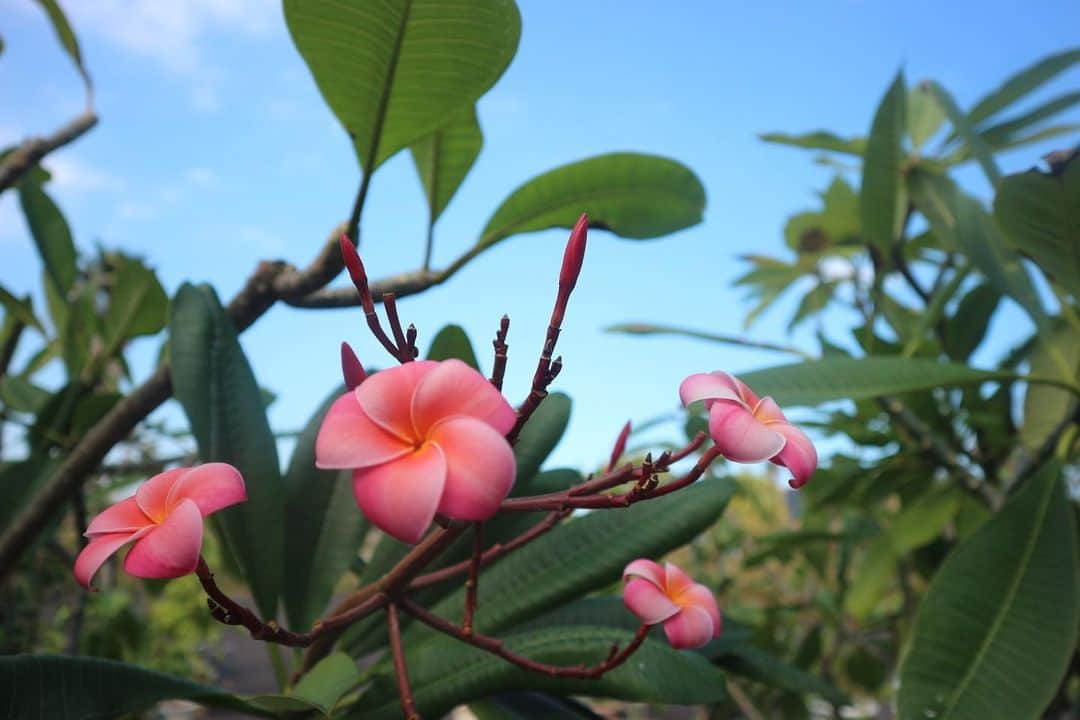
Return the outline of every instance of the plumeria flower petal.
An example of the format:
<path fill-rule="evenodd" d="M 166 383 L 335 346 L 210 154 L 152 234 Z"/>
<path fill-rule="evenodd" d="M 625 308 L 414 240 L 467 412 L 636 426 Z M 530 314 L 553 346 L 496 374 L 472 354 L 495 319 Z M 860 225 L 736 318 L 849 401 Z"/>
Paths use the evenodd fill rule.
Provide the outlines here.
<path fill-rule="evenodd" d="M 86 534 L 91 540 L 75 560 L 74 573 L 79 583 L 90 590 L 92 577 L 107 559 L 126 544 L 134 543 L 125 560 L 124 567 L 129 574 L 145 578 L 171 578 L 185 575 L 195 571 L 201 549 L 204 517 L 247 499 L 242 477 L 236 469 L 224 463 L 210 463 L 193 468 L 176 468 L 156 475 L 139 486 L 134 495 L 103 511 L 89 523 Z"/>
<path fill-rule="evenodd" d="M 418 543 L 437 513 L 456 520 L 479 521 L 491 518 L 508 495 L 516 474 L 515 456 L 504 436 L 513 426 L 517 414 L 499 392 L 479 372 L 459 360 L 410 362 L 369 376 L 361 384 L 334 403 L 323 422 L 316 440 L 316 465 L 321 468 L 354 469 L 354 493 L 361 511 L 378 527 L 402 542 Z"/>
<path fill-rule="evenodd" d="M 704 586 L 694 582 L 686 573 L 672 563 L 662 566 L 650 560 L 638 559 L 627 565 L 623 574 L 626 584 L 623 595 L 624 605 L 646 625 L 663 624 L 665 633 L 673 647 L 683 649 L 699 647 L 719 636 L 722 626 L 721 616 L 714 595 Z"/>
<path fill-rule="evenodd" d="M 812 443 L 804 433 L 789 422 L 778 404 L 770 397 L 760 398 L 741 380 L 721 371 L 700 373 L 687 377 L 680 386 L 680 397 L 685 406 L 702 400 L 709 412 L 709 433 L 721 454 L 736 462 L 752 463 L 767 460 L 787 468 L 792 472 L 791 487 L 797 489 L 808 481 L 817 467 L 817 453 Z"/>

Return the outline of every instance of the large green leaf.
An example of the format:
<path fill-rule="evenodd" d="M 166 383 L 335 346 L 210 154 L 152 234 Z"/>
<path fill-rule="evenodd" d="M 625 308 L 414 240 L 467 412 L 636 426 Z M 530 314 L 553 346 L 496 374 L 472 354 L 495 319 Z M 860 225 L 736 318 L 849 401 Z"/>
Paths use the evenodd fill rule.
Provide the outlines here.
<path fill-rule="evenodd" d="M 1020 443 L 1029 450 L 1036 451 L 1053 435 L 1057 427 L 1072 414 L 1078 399 L 1072 392 L 1047 385 L 1029 384 L 1025 390 L 1023 406 L 1023 418 L 1019 436 Z M 1080 336 L 1071 326 L 1063 325 L 1056 328 L 1050 333 L 1040 336 L 1029 357 L 1029 372 L 1035 376 L 1056 378 L 1075 383 L 1080 377 Z"/>
<path fill-rule="evenodd" d="M 371 174 L 384 160 L 442 127 L 449 117 L 469 107 L 498 80 L 516 52 L 520 33 L 520 16 L 513 0 L 284 0 L 285 17 L 292 39 L 306 62 L 324 98 L 353 141 L 363 170 Z"/>
<path fill-rule="evenodd" d="M 529 489 L 529 481 L 536 475 L 545 459 L 549 456 L 564 434 L 569 423 L 572 406 L 572 402 L 567 394 L 556 392 L 548 395 L 533 414 L 522 430 L 513 448 L 517 467 L 515 485 L 511 492 L 515 496 L 523 494 Z"/>
<path fill-rule="evenodd" d="M 434 224 L 452 198 L 477 159 L 483 144 L 483 136 L 477 119 L 475 107 L 469 107 L 455 114 L 444 126 L 413 144 L 410 149 L 430 211 L 430 223 Z"/>
<path fill-rule="evenodd" d="M 882 257 L 888 257 L 889 249 L 897 236 L 903 214 L 899 206 L 902 186 L 900 171 L 904 156 L 902 142 L 906 124 L 906 92 L 903 73 L 899 72 L 880 102 L 873 118 L 864 158 L 859 207 L 863 240 L 870 246 L 876 248 Z"/>
<path fill-rule="evenodd" d="M 43 262 L 48 277 L 62 296 L 67 294 L 74 283 L 76 272 L 76 252 L 69 227 L 59 208 L 43 189 L 40 183 L 27 179 L 18 185 L 20 202 L 34 241 Z"/>
<path fill-rule="evenodd" d="M 1046 329 L 1045 313 L 1038 295 L 1017 254 L 1006 245 L 992 219 L 977 200 L 963 192 L 947 177 L 920 169 L 915 169 L 908 173 L 908 185 L 912 200 L 926 218 L 935 234 L 946 247 L 960 250 L 999 292 L 1009 296 L 1023 307 L 1041 328 Z"/>
<path fill-rule="evenodd" d="M 977 131 L 974 125 L 975 120 L 960 109 L 951 95 L 944 87 L 934 81 L 929 81 L 928 86 L 931 91 L 953 125 L 956 135 L 964 141 L 971 153 L 979 163 L 985 175 L 992 185 L 997 186 L 1001 178 L 1001 174 L 991 149 L 987 142 Z"/>
<path fill-rule="evenodd" d="M 461 360 L 475 369 L 479 369 L 479 365 L 474 351 L 466 333 L 460 326 L 451 324 L 444 327 L 438 332 L 432 342 L 427 355 L 427 359 L 439 361 L 454 358 Z"/>
<path fill-rule="evenodd" d="M 1080 48 L 1075 48 L 1049 56 L 1041 60 L 1007 79 L 1002 85 L 977 102 L 968 115 L 969 121 L 975 125 L 1021 99 L 1076 63 L 1080 61 Z"/>
<path fill-rule="evenodd" d="M 326 715 L 330 715 L 343 696 L 360 682 L 360 672 L 354 660 L 344 653 L 337 652 L 329 655 L 317 663 L 310 671 L 305 674 L 291 691 L 291 695 L 317 706 Z"/>
<path fill-rule="evenodd" d="M 882 356 L 859 358 L 832 357 L 820 360 L 789 364 L 743 374 L 739 377 L 759 394 L 772 396 L 780 405 L 811 405 L 839 399 L 859 400 L 900 393 L 931 389 L 943 386 L 970 385 L 998 379 L 1012 378 L 1011 374 L 1002 374 L 980 370 L 959 364 L 941 363 L 934 360 Z"/>
<path fill-rule="evenodd" d="M 1023 142 L 1021 132 L 1070 108 L 1080 102 L 1080 91 L 1072 91 L 1041 104 L 1029 111 L 996 124 L 980 132 L 980 134 L 990 146 L 997 149 L 1014 146 L 1016 142 Z"/>
<path fill-rule="evenodd" d="M 285 515 L 284 574 L 289 580 L 282 585 L 282 600 L 290 624 L 297 628 L 307 628 L 325 609 L 336 585 L 358 555 L 362 539 L 370 526 L 357 507 L 353 498 L 351 472 L 317 470 L 315 463 L 315 443 L 320 426 L 332 403 L 346 391 L 342 385 L 333 391 L 311 417 L 299 436 L 283 481 L 285 505 L 290 511 Z"/>
<path fill-rule="evenodd" d="M 1035 261 L 1042 270 L 1076 298 L 1080 298 L 1080 161 L 1075 154 L 1057 173 L 1047 174 L 1034 170 L 1024 173 L 1009 176 L 1002 182 L 994 202 L 994 216 L 1012 245 Z"/>
<path fill-rule="evenodd" d="M 610 697 L 633 701 L 672 704 L 700 704 L 726 700 L 724 675 L 699 654 L 675 651 L 663 641 L 648 639 L 629 661 L 596 680 L 585 681 L 554 678 L 520 669 L 500 658 L 449 638 L 439 637 L 432 641 L 407 650 L 406 657 L 418 711 L 429 717 L 439 717 L 456 704 L 506 690 L 541 690 L 562 695 L 586 695 Z M 537 661 L 561 665 L 594 664 L 603 660 L 614 642 L 625 646 L 633 632 L 609 627 L 572 626 L 537 629 L 514 634 L 504 638 L 505 647 Z M 374 720 L 401 716 L 392 679 L 384 676 L 360 702 L 351 716 Z"/>
<path fill-rule="evenodd" d="M 267 618 L 275 617 L 280 589 L 284 528 L 283 486 L 275 441 L 267 420 L 259 387 L 232 324 L 211 287 L 183 284 L 171 306 L 169 349 L 174 393 L 184 409 L 197 444 L 201 461 L 224 461 L 236 467 L 244 477 L 248 501 L 217 513 L 227 548 L 249 584 L 260 612 Z"/>
<path fill-rule="evenodd" d="M 865 138 L 842 138 L 828 131 L 816 131 L 799 135 L 794 135 L 782 133 L 766 133 L 759 136 L 762 141 L 808 149 L 817 149 L 862 157 L 865 151 L 867 142 Z"/>
<path fill-rule="evenodd" d="M 481 575 L 476 625 L 483 632 L 498 632 L 617 580 L 628 562 L 639 557 L 657 557 L 686 543 L 720 517 L 733 491 L 733 484 L 723 479 L 706 479 L 670 495 L 636 504 L 626 509 L 597 511 L 566 523 L 498 562 Z M 440 602 L 434 609 L 437 614 L 450 618 L 460 617 L 464 607 L 465 591 L 461 589 Z M 405 633 L 413 640 L 424 632 L 414 625 Z"/>
<path fill-rule="evenodd" d="M 478 720 L 602 720 L 602 716 L 598 715 L 581 703 L 574 700 L 537 692 L 508 692 L 468 704 L 469 709 Z"/>
<path fill-rule="evenodd" d="M 1074 649 L 1080 620 L 1080 598 L 1075 518 L 1060 480 L 1060 466 L 1051 462 L 1016 496 L 949 556 L 935 575 L 914 621 L 911 644 L 900 670 L 899 720 L 1014 720 L 1038 717 L 1054 694 Z"/>
<path fill-rule="evenodd" d="M 153 271 L 135 258 L 120 258 L 111 289 L 109 305 L 104 318 L 104 331 L 106 347 L 111 351 L 116 349 L 124 339 L 138 336 L 155 334 L 163 328 L 167 319 L 168 297 Z"/>
<path fill-rule="evenodd" d="M 485 247 L 513 234 L 556 228 L 572 228 L 583 211 L 589 215 L 590 227 L 606 229 L 621 237 L 635 239 L 651 239 L 672 233 L 700 223 L 705 205 L 705 191 L 700 181 L 691 170 L 677 161 L 657 156 L 634 153 L 614 153 L 589 158 L 548 171 L 522 185 L 503 201 L 484 228 L 478 246 Z"/>
<path fill-rule="evenodd" d="M 235 695 L 221 689 L 140 667 L 102 658 L 42 654 L 38 655 L 20 654 L 0 657 L 0 693 L 6 717 L 15 720 L 104 720 L 144 710 L 163 700 L 182 699 L 194 701 L 207 706 L 226 708 L 261 715 L 265 714 Z"/>
<path fill-rule="evenodd" d="M 90 79 L 85 67 L 77 39 L 65 15 L 56 0 L 37 0 L 47 14 L 60 42 L 75 65 L 87 86 L 90 86 Z"/>

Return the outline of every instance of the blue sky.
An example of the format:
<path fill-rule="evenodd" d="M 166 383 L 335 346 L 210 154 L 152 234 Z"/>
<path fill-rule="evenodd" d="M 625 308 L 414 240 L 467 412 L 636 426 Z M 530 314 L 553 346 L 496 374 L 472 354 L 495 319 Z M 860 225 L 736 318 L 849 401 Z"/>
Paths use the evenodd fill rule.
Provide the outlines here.
<path fill-rule="evenodd" d="M 812 206 L 833 172 L 812 163 L 810 154 L 759 142 L 757 133 L 828 128 L 845 135 L 866 133 L 876 103 L 899 67 L 911 83 L 928 76 L 942 82 L 964 107 L 1033 60 L 1076 43 L 1080 4 L 1060 2 L 905 2 L 760 3 L 522 0 L 523 32 L 517 58 L 478 108 L 486 143 L 478 163 L 437 226 L 435 264 L 441 267 L 470 246 L 496 206 L 519 184 L 550 168 L 595 154 L 626 149 L 670 156 L 692 167 L 706 186 L 708 203 L 703 224 L 659 241 L 632 242 L 595 232 L 559 347 L 567 364 L 556 385 L 576 399 L 570 433 L 553 458 L 555 463 L 591 467 L 605 457 L 620 425 L 676 409 L 678 382 L 692 372 L 722 368 L 738 372 L 781 362 L 778 356 L 681 340 L 628 338 L 603 333 L 606 324 L 631 320 L 676 323 L 718 332 L 739 333 L 747 305 L 729 282 L 744 270 L 741 253 L 783 254 L 782 229 L 787 216 Z M 283 258 L 303 266 L 348 211 L 360 175 L 353 153 L 289 39 L 278 3 L 238 0 L 68 2 L 64 1 L 95 83 L 100 127 L 47 162 L 55 177 L 52 189 L 84 251 L 99 243 L 143 255 L 157 270 L 170 295 L 185 280 L 209 282 L 228 299 L 260 258 Z M 463 324 L 487 364 L 491 336 L 503 311 L 512 317 L 507 394 L 513 402 L 525 395 L 551 306 L 565 232 L 518 235 L 480 257 L 447 284 L 399 304 L 404 317 L 420 329 L 422 346 L 448 321 Z M 297 428 L 339 379 L 337 343 L 348 338 L 366 364 L 385 365 L 387 359 L 366 332 L 359 311 L 300 311 L 281 306 L 273 310 L 241 340 L 262 383 L 280 394 L 270 418 L 278 429 Z M 28 0 L 0 0 L 0 147 L 61 125 L 82 109 L 82 87 L 38 6 Z M 427 212 L 411 160 L 402 153 L 376 174 L 363 224 L 363 254 L 374 278 L 418 267 Z M 0 283 L 21 293 L 35 287 L 41 268 L 11 192 L 0 197 Z M 782 340 L 790 306 L 764 317 L 752 334 L 764 339 Z M 1025 170 L 1049 147 L 1033 146 L 1003 157 L 1005 171 Z M 147 375 L 159 340 L 135 348 L 135 377 Z M 1042 99 L 1080 86 L 1080 71 L 1072 70 L 1043 90 Z M 994 320 L 998 333 L 1021 335 L 1018 315 L 1004 311 Z M 839 337 L 848 318 L 836 313 L 827 328 Z M 986 191 L 974 171 L 964 173 L 973 190 Z M 809 342 L 809 326 L 795 339 Z"/>

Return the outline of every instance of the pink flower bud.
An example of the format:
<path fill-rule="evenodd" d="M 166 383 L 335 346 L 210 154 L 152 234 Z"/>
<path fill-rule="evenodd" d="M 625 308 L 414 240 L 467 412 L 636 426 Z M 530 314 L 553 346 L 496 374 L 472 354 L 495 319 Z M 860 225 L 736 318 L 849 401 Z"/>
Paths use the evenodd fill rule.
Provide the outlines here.
<path fill-rule="evenodd" d="M 565 250 L 559 281 L 560 287 L 567 287 L 567 292 L 574 287 L 582 268 L 586 246 L 588 223 L 588 215 L 583 213 L 573 228 Z"/>
<path fill-rule="evenodd" d="M 352 281 L 360 296 L 362 306 L 365 312 L 370 312 L 374 311 L 374 305 L 368 285 L 366 273 L 355 246 L 346 234 L 342 233 L 339 239 L 340 248 L 344 262 Z"/>
<path fill-rule="evenodd" d="M 356 355 L 347 342 L 342 342 L 340 350 L 342 371 L 345 384 L 348 390 L 352 390 L 367 378 L 366 373 Z"/>

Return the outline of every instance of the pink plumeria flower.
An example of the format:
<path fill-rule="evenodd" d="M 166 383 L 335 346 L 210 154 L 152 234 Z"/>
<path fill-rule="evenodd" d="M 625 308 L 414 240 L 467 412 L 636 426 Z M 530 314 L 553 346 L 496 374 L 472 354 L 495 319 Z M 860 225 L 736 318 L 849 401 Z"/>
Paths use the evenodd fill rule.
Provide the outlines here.
<path fill-rule="evenodd" d="M 203 530 L 203 518 L 224 508 L 246 500 L 244 482 L 239 472 L 229 464 L 209 463 L 194 468 L 184 467 L 166 471 L 151 478 L 138 487 L 135 494 L 103 511 L 90 522 L 85 534 L 91 540 L 75 560 L 74 573 L 79 583 L 89 589 L 92 577 L 108 558 L 127 543 L 135 542 L 124 562 L 124 568 L 129 574 L 143 578 L 175 578 L 195 571 L 200 556 Z"/>
<path fill-rule="evenodd" d="M 794 476 L 788 483 L 795 490 L 805 485 L 817 467 L 817 454 L 814 445 L 800 429 L 789 423 L 775 401 L 771 397 L 760 398 L 742 381 L 722 371 L 693 374 L 681 383 L 679 393 L 684 406 L 702 400 L 709 413 L 709 432 L 717 447 L 725 457 L 736 462 L 753 463 L 767 460 L 787 468 Z"/>
<path fill-rule="evenodd" d="M 334 402 L 321 425 L 316 443 L 316 466 L 325 469 L 353 469 L 354 494 L 361 511 L 378 527 L 406 544 L 419 541 L 437 513 L 453 519 L 475 521 L 491 518 L 510 491 L 517 470 L 514 455 L 504 435 L 513 427 L 517 413 L 483 375 L 459 360 L 411 362 L 372 375 Z"/>
<path fill-rule="evenodd" d="M 679 649 L 690 649 L 700 647 L 720 636 L 722 621 L 715 597 L 706 586 L 696 583 L 681 569 L 669 562 L 663 566 L 651 560 L 639 559 L 627 564 L 622 577 L 627 582 L 622 596 L 626 607 L 644 623 L 650 625 L 661 623 L 672 647 Z"/>

